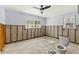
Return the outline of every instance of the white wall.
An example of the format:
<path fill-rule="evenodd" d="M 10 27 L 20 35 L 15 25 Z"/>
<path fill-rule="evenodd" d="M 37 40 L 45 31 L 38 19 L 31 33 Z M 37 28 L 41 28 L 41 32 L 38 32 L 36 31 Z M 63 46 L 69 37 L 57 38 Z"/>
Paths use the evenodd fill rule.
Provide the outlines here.
<path fill-rule="evenodd" d="M 46 25 L 49 26 L 60 25 L 64 24 L 63 23 L 62 17 L 60 16 L 55 16 L 57 17 L 53 17 L 47 18 Z"/>
<path fill-rule="evenodd" d="M 5 24 L 5 7 L 4 6 L 0 6 L 0 23 Z"/>
<path fill-rule="evenodd" d="M 66 17 L 72 16 L 75 15 L 77 16 L 76 23 L 78 26 L 79 24 L 79 15 L 77 13 L 77 9 L 74 11 L 69 12 L 69 11 L 63 14 L 64 15 L 59 15 L 55 14 L 56 16 L 51 15 L 51 16 L 46 19 L 45 18 L 34 15 L 28 14 L 29 13 L 24 13 L 12 10 L 6 9 L 5 13 L 6 11 L 5 15 L 6 13 L 5 17 L 6 15 L 6 24 L 19 25 L 24 25 L 25 24 L 25 20 L 40 20 L 42 25 L 52 26 L 56 25 L 55 26 L 59 25 L 63 25 L 63 18 Z M 2 20 L 3 22 L 5 21 L 3 20 Z M 35 11 L 34 10 L 34 12 L 35 12 Z M 46 22 L 46 20 L 47 20 L 47 21 Z"/>
<path fill-rule="evenodd" d="M 64 17 L 68 17 L 76 15 L 76 24 L 79 25 L 79 14 L 77 14 L 77 11 L 73 11 L 73 12 L 68 13 L 58 16 L 52 17 L 54 16 L 47 18 L 46 25 L 48 26 L 52 26 L 63 25 L 63 21 Z"/>
<path fill-rule="evenodd" d="M 42 25 L 45 25 L 46 21 L 45 18 L 33 15 L 29 14 L 16 11 L 6 9 L 6 24 L 15 25 L 24 25 L 25 24 L 25 20 L 40 20 Z"/>

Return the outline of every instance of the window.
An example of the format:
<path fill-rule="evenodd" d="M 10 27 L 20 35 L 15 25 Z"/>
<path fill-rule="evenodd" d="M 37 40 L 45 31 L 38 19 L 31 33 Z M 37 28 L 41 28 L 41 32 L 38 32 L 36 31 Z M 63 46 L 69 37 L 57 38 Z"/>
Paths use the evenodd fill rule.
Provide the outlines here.
<path fill-rule="evenodd" d="M 29 20 L 25 22 L 25 26 L 26 30 L 28 28 L 41 28 L 41 22 L 39 21 L 33 21 Z"/>
<path fill-rule="evenodd" d="M 73 16 L 69 17 L 65 17 L 64 19 L 64 23 L 63 26 L 64 24 L 63 28 L 66 29 L 76 29 L 76 16 Z"/>

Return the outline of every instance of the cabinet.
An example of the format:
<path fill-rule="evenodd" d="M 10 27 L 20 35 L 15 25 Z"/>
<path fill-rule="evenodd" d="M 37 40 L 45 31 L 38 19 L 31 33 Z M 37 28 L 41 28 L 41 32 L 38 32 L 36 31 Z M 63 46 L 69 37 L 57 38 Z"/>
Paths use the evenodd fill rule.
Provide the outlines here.
<path fill-rule="evenodd" d="M 0 51 L 2 51 L 4 47 L 4 45 L 5 39 L 4 41 L 5 37 L 5 26 L 1 24 L 0 25 Z"/>

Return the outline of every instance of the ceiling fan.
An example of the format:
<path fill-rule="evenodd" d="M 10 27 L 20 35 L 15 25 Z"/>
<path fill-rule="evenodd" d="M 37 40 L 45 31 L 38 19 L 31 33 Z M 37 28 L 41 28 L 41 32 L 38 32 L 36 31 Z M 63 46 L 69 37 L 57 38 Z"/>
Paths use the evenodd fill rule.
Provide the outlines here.
<path fill-rule="evenodd" d="M 50 5 L 46 6 L 45 5 L 41 5 L 39 9 L 38 7 L 34 7 L 32 8 L 38 9 L 42 12 L 40 13 L 43 14 L 43 12 L 46 8 L 47 9 L 51 7 Z"/>

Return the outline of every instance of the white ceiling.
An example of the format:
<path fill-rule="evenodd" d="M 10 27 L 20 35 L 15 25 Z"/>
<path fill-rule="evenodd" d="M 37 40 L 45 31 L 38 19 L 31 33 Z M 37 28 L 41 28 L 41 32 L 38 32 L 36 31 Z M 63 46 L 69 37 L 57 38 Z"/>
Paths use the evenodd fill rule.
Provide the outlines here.
<path fill-rule="evenodd" d="M 47 17 L 61 15 L 66 13 L 73 12 L 73 11 L 77 12 L 77 6 L 75 5 L 52 5 L 52 7 L 50 7 L 50 8 L 45 10 L 43 14 L 40 13 L 40 10 L 32 8 L 35 7 L 41 7 L 38 5 L 7 5 L 6 7 L 7 9 L 11 9 L 17 11 L 23 12 L 36 15 L 44 17 Z"/>

